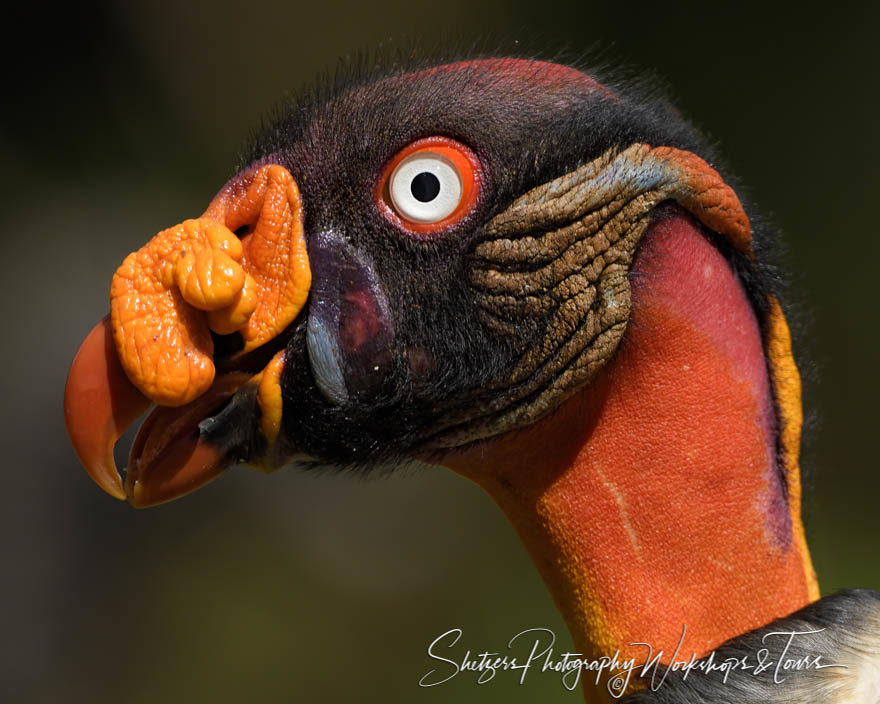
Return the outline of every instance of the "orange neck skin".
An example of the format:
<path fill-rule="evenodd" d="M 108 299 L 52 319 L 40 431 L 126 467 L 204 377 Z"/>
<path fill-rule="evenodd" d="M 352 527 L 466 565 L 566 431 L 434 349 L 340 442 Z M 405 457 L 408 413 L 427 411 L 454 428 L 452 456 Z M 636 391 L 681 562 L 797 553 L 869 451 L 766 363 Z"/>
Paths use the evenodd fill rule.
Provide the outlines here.
<path fill-rule="evenodd" d="M 572 632 L 576 651 L 591 659 L 616 653 L 644 663 L 648 650 L 630 643 L 649 643 L 662 662 L 670 662 L 687 627 L 676 661 L 700 657 L 724 641 L 801 607 L 819 596 L 801 525 L 798 491 L 778 469 L 774 436 L 777 428 L 759 326 L 742 288 L 722 256 L 706 241 L 689 218 L 680 216 L 656 224 L 647 236 L 632 273 L 633 309 L 626 336 L 615 358 L 591 385 L 544 420 L 519 432 L 481 444 L 447 458 L 444 464 L 480 484 L 505 512 L 529 550 Z M 608 690 L 585 671 L 581 678 L 588 701 L 610 701 Z"/>

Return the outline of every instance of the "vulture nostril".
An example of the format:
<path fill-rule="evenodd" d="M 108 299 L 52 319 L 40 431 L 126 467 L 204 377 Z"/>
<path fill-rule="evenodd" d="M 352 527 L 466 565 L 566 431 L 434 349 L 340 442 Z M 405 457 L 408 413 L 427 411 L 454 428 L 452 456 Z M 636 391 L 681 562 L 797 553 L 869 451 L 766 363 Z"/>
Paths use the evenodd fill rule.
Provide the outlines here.
<path fill-rule="evenodd" d="M 383 287 L 371 262 L 359 248 L 352 245 L 336 232 L 329 230 L 316 233 L 310 240 L 309 255 L 313 273 L 313 281 L 306 343 L 315 384 L 326 398 L 337 405 L 353 402 L 369 403 L 394 391 L 393 379 L 399 356 L 390 309 Z"/>

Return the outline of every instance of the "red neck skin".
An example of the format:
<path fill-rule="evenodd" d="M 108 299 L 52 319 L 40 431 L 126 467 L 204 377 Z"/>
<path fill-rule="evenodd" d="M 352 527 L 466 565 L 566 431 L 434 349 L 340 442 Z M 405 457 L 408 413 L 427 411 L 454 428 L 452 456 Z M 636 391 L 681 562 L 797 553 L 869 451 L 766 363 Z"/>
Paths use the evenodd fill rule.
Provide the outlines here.
<path fill-rule="evenodd" d="M 656 223 L 646 237 L 632 271 L 633 312 L 620 350 L 595 381 L 550 416 L 524 430 L 476 446 L 448 458 L 445 464 L 485 488 L 512 522 L 549 587 L 573 635 L 576 650 L 591 659 L 620 652 L 643 663 L 648 649 L 630 643 L 646 642 L 669 663 L 687 627 L 676 661 L 704 655 L 723 641 L 800 608 L 818 595 L 797 507 L 790 509 L 784 475 L 777 469 L 775 413 L 759 326 L 741 285 L 720 253 L 708 242 L 688 215 L 679 215 Z M 582 679 L 588 702 L 611 699 L 604 685 L 596 686 L 588 671 Z"/>

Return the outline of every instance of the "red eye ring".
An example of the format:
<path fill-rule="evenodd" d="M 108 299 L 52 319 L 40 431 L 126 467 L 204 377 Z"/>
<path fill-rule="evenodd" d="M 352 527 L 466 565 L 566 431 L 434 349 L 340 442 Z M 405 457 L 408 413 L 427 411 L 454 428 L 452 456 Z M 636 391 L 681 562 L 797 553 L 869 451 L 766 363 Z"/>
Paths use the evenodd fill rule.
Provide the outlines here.
<path fill-rule="evenodd" d="M 465 145 L 448 137 L 435 136 L 417 140 L 398 152 L 384 168 L 378 183 L 375 196 L 377 204 L 386 216 L 403 229 L 417 235 L 435 234 L 445 230 L 462 221 L 473 209 L 479 197 L 482 177 L 482 167 L 476 155 Z M 406 217 L 394 204 L 390 190 L 392 178 L 400 164 L 421 153 L 437 155 L 444 161 L 452 165 L 457 173 L 461 186 L 461 195 L 458 203 L 450 213 L 441 219 L 433 222 L 419 222 Z"/>

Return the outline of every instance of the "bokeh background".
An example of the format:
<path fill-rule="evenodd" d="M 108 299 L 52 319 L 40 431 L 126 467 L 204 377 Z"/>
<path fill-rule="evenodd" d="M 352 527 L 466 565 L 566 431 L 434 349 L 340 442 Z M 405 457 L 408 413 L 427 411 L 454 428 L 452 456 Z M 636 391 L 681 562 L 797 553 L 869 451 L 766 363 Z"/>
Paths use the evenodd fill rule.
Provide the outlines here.
<path fill-rule="evenodd" d="M 122 258 L 159 229 L 198 213 L 229 175 L 240 144 L 282 95 L 335 68 L 338 57 L 382 44 L 469 44 L 479 37 L 577 55 L 599 41 L 606 59 L 659 72 L 682 108 L 720 142 L 726 160 L 785 233 L 797 290 L 810 324 L 799 343 L 820 369 L 807 401 L 821 420 L 811 430 L 806 460 L 813 473 L 806 504 L 808 533 L 824 593 L 847 585 L 880 588 L 877 517 L 878 282 L 878 5 L 865 3 L 846 10 L 839 2 L 815 16 L 804 5 L 769 4 L 727 11 L 722 4 L 536 3 L 529 0 L 315 3 L 142 0 L 123 3 L 22 4 L 3 13 L 6 24 L 0 121 L 0 301 L 4 333 L 0 354 L 0 424 L 3 469 L 0 514 L 0 700 L 12 702 L 342 701 L 463 702 L 580 701 L 552 676 L 533 676 L 520 688 L 509 674 L 481 687 L 465 674 L 434 690 L 415 686 L 430 665 L 424 650 L 434 637 L 457 625 L 475 650 L 502 648 L 512 634 L 544 624 L 571 642 L 529 559 L 498 510 L 478 489 L 448 472 L 430 468 L 371 482 L 284 472 L 268 477 L 240 469 L 187 499 L 139 513 L 99 492 L 78 465 L 64 433 L 60 403 L 67 368 L 82 337 L 105 312 L 108 279 Z"/>

